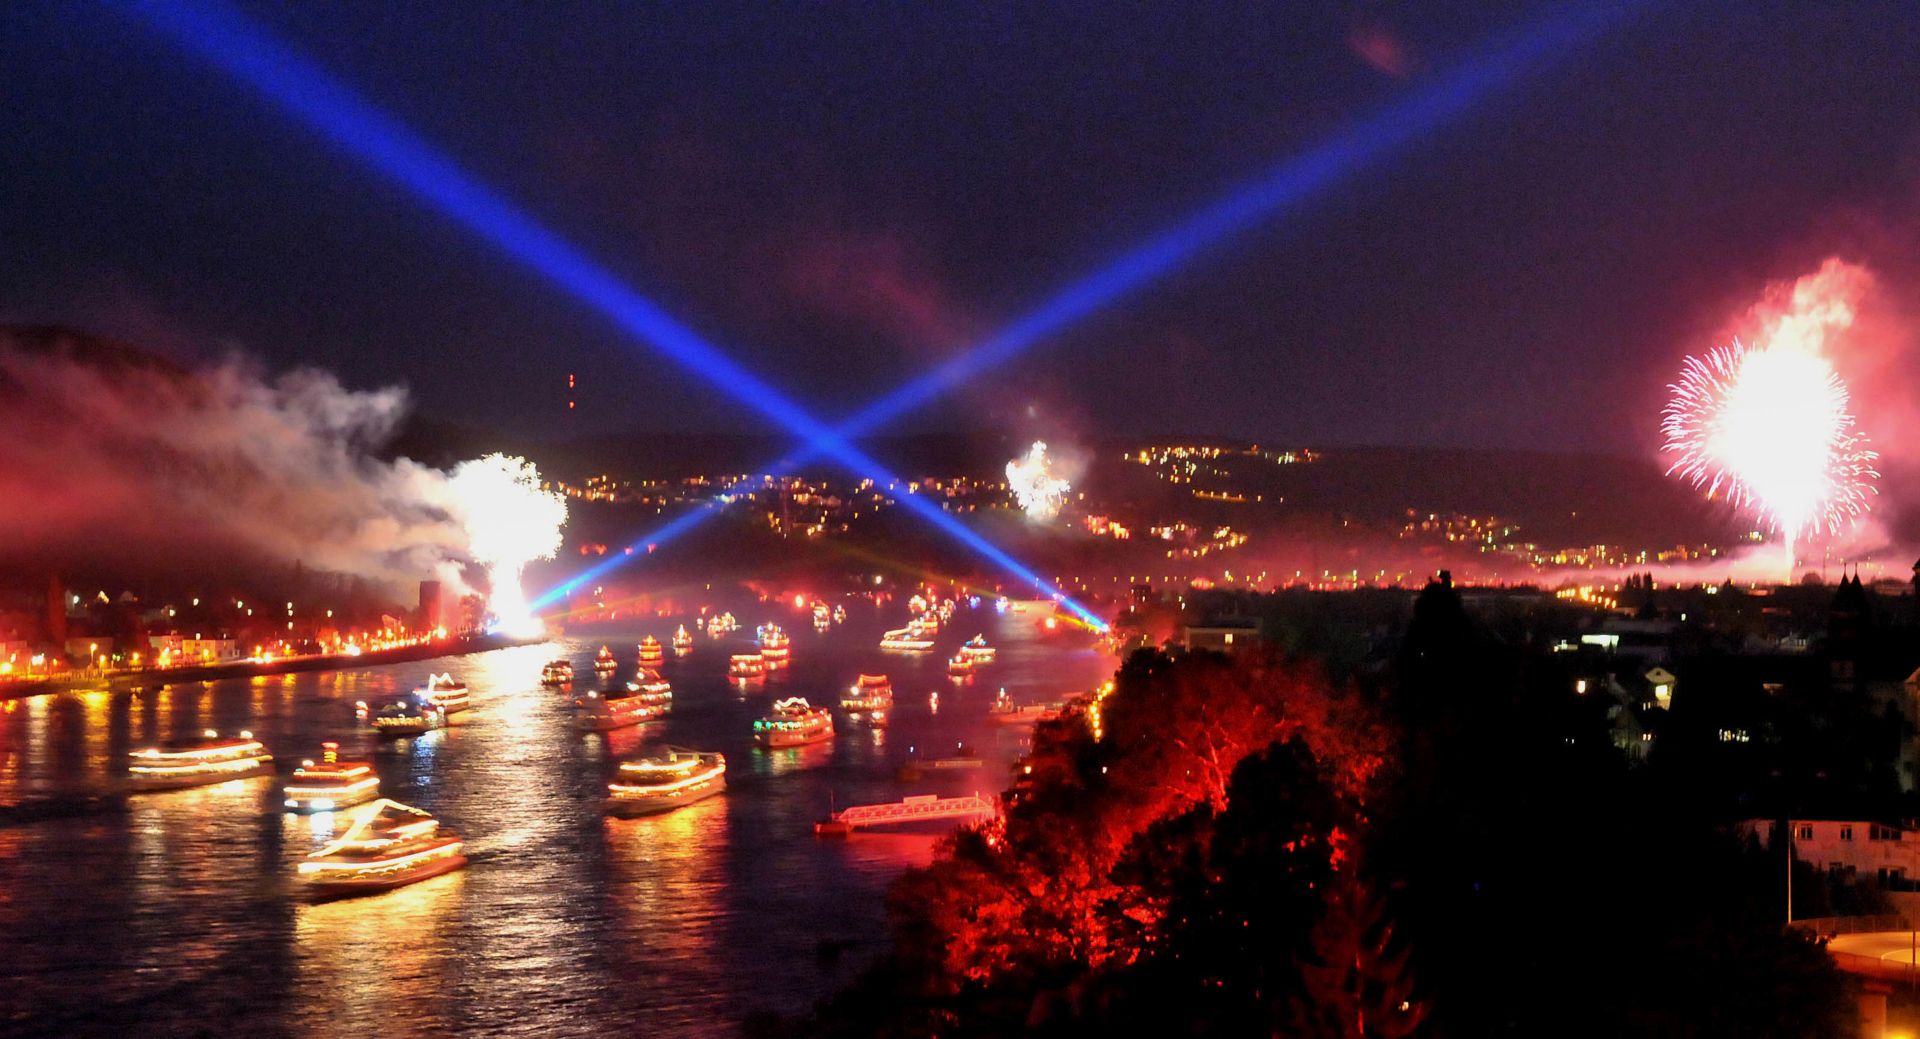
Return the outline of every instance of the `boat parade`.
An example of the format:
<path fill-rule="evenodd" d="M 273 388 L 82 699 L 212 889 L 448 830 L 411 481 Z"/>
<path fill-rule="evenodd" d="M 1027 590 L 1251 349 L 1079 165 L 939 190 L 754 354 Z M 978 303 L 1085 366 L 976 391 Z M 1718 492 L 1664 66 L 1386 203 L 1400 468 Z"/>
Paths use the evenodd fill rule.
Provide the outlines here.
<path fill-rule="evenodd" d="M 323 740 L 318 757 L 301 759 L 282 783 L 276 803 L 288 816 L 340 817 L 336 837 L 298 863 L 298 876 L 309 894 L 324 899 L 383 892 L 466 867 L 463 841 L 425 810 L 382 796 L 381 777 L 371 756 L 343 756 L 339 739 Z M 670 664 L 664 645 L 675 650 L 670 666 L 680 668 L 698 629 L 726 638 L 740 628 L 731 613 L 719 613 L 695 626 L 677 625 L 667 644 L 648 634 L 639 642 L 632 677 L 622 679 L 612 650 L 602 645 L 589 663 L 604 687 L 584 690 L 563 700 L 569 727 L 584 738 L 602 740 L 664 720 L 675 707 L 674 684 L 660 670 Z M 606 784 L 604 814 L 618 818 L 655 817 L 727 792 L 727 757 L 719 751 L 669 747 L 647 750 L 643 734 L 641 750 L 613 763 L 614 775 Z M 786 753 L 836 740 L 835 710 L 877 740 L 895 711 L 895 683 L 888 675 L 862 672 L 822 707 L 798 694 L 767 702 L 750 724 L 751 741 L 761 754 Z M 145 793 L 229 783 L 273 775 L 273 758 L 264 742 L 248 730 L 228 738 L 208 729 L 196 738 L 131 751 L 125 775 L 130 792 Z M 399 696 L 354 703 L 361 731 L 385 744 L 424 738 L 448 729 L 453 716 L 480 706 L 467 682 L 443 670 Z M 727 656 L 724 676 L 744 698 L 793 661 L 792 641 L 779 623 L 768 621 L 751 630 L 751 650 Z M 915 600 L 906 627 L 887 631 L 881 648 L 931 649 L 943 620 L 951 620 L 953 601 Z M 1003 688 L 984 712 L 989 721 L 1028 724 L 1058 716 L 1058 705 L 1017 705 Z M 995 662 L 995 652 L 981 634 L 958 645 L 944 667 L 951 676 L 971 675 Z M 569 693 L 574 683 L 575 662 L 561 655 L 545 662 L 527 684 Z M 962 744 L 963 756 L 949 760 L 922 759 L 912 747 L 897 776 L 919 778 L 927 768 L 979 767 L 980 759 Z M 823 634 L 846 620 L 845 606 L 798 599 L 794 602 Z M 939 692 L 928 693 L 929 717 L 939 714 Z M 844 836 L 837 823 L 817 832 Z"/>

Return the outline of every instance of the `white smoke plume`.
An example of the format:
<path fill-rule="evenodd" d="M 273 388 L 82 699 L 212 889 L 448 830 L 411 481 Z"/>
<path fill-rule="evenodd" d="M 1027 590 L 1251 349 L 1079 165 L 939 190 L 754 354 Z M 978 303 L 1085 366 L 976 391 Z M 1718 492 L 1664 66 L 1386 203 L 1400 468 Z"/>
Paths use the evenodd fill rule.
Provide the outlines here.
<path fill-rule="evenodd" d="M 17 568 L 83 567 L 137 576 L 234 573 L 252 565 L 300 562 L 309 568 L 371 579 L 401 589 L 426 576 L 451 576 L 454 562 L 478 561 L 458 490 L 447 473 L 403 458 L 385 460 L 376 453 L 397 430 L 408 404 L 403 389 L 351 390 L 323 370 L 302 369 L 271 377 L 242 358 L 189 372 L 145 354 L 80 336 L 0 335 L 0 556 Z"/>

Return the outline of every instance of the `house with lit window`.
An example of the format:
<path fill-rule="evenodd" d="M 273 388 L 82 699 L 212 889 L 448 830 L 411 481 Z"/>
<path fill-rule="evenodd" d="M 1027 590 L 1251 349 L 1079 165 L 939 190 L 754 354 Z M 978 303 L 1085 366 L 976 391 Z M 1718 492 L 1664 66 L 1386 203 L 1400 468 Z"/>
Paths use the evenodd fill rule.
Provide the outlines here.
<path fill-rule="evenodd" d="M 1915 890 L 1920 883 L 1920 831 L 1862 820 L 1800 820 L 1789 821 L 1795 857 L 1824 873 L 1872 878 L 1889 890 Z M 1740 829 L 1772 847 L 1777 820 L 1750 820 L 1740 824 Z"/>
<path fill-rule="evenodd" d="M 1260 644 L 1261 636 L 1259 621 L 1251 619 L 1226 619 L 1206 625 L 1189 625 L 1185 627 L 1182 640 L 1184 648 L 1190 651 L 1207 650 L 1232 655 Z"/>

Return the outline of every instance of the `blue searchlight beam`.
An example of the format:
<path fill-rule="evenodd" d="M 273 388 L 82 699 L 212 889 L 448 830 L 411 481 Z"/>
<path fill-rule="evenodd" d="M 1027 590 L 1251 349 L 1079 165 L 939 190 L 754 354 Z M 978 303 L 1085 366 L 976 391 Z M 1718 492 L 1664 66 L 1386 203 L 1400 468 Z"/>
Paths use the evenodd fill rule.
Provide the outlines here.
<path fill-rule="evenodd" d="M 991 336 L 861 409 L 832 429 L 837 438 L 851 441 L 1016 357 L 1037 344 L 1180 268 L 1204 251 L 1276 217 L 1293 212 L 1320 191 L 1411 144 L 1464 114 L 1475 101 L 1508 85 L 1581 43 L 1593 40 L 1626 18 L 1640 4 L 1620 3 L 1556 10 L 1508 33 L 1406 97 L 1276 167 L 1064 287 Z M 631 557 L 622 555 L 596 564 L 534 600 L 539 610 L 582 585 L 626 564 Z M 689 512 L 634 542 L 658 547 L 707 519 L 709 510 Z M 755 472 L 766 474 L 788 472 L 825 452 L 813 441 Z M 732 494 L 755 478 L 751 477 L 720 492 Z"/>
<path fill-rule="evenodd" d="M 900 482 L 880 464 L 591 259 L 472 176 L 413 132 L 368 104 L 313 63 L 285 47 L 235 11 L 207 3 L 142 1 L 131 9 L 182 47 L 249 85 L 336 144 L 412 191 L 416 196 L 602 314 L 662 354 L 803 439 L 814 455 L 823 455 L 876 482 Z M 918 500 L 909 509 L 1062 605 L 1098 630 L 1106 629 L 1103 621 L 1022 564 L 940 510 Z"/>

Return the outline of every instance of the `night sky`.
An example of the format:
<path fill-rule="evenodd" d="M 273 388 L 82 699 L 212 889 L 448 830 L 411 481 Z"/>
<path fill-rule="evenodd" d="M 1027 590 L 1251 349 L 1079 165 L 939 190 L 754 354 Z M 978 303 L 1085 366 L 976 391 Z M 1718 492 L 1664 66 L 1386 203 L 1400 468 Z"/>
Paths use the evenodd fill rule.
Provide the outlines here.
<path fill-rule="evenodd" d="M 245 10 L 685 320 L 825 415 L 840 415 L 970 342 L 1103 258 L 1419 85 L 1540 4 L 609 4 L 475 5 L 467 1 L 245 4 Z M 1734 2 L 1652 6 L 1602 42 L 1525 79 L 1427 140 L 1244 236 L 914 420 L 911 427 L 1112 434 L 1199 432 L 1321 445 L 1375 443 L 1652 451 L 1664 383 L 1770 280 L 1801 275 L 1834 252 L 1873 265 L 1896 302 L 1914 298 L 1915 161 L 1920 159 L 1920 6 Z M 542 436 L 629 428 L 763 431 L 764 426 L 236 84 L 105 3 L 25 0 L 0 17 L 0 320 L 61 322 L 204 358 L 236 347 L 276 365 L 322 364 L 360 387 L 403 381 L 426 413 Z M 580 410 L 564 410 L 566 372 L 581 375 Z"/>

